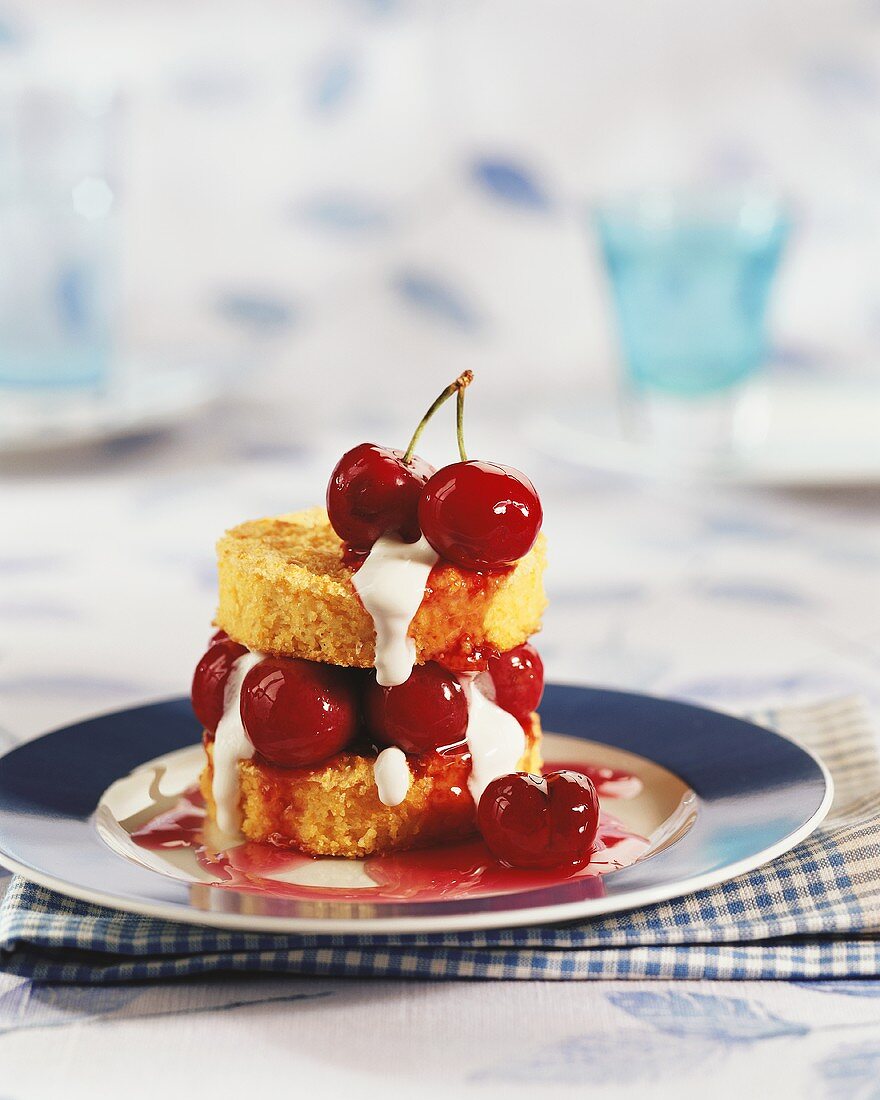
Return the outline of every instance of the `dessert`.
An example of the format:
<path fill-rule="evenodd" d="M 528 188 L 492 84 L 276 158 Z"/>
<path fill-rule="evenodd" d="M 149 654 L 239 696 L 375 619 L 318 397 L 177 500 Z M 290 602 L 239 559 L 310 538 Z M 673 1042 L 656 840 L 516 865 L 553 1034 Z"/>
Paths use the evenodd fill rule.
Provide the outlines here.
<path fill-rule="evenodd" d="M 223 835 L 312 855 L 357 858 L 462 840 L 476 833 L 479 817 L 488 845 L 502 862 L 533 867 L 589 861 L 598 819 L 598 802 L 590 779 L 564 772 L 540 780 L 542 735 L 537 710 L 543 689 L 543 666 L 529 639 L 540 627 L 546 554 L 540 499 L 528 477 L 507 466 L 467 459 L 463 435 L 464 393 L 473 376 L 465 371 L 430 407 L 405 451 L 366 443 L 352 448 L 339 460 L 328 485 L 326 507 L 243 523 L 229 531 L 218 543 L 219 599 L 215 634 L 193 677 L 192 705 L 204 728 L 205 765 L 200 783 L 208 817 Z M 426 421 L 451 396 L 456 396 L 459 460 L 437 471 L 414 453 Z"/>

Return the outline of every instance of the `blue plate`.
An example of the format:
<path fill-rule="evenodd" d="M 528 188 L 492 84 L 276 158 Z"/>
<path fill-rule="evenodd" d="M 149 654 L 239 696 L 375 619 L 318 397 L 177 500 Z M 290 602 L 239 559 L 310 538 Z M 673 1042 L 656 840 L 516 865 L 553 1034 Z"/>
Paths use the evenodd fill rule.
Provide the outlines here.
<path fill-rule="evenodd" d="M 0 862 L 36 882 L 84 900 L 171 920 L 274 932 L 410 932 L 498 927 L 582 918 L 658 901 L 722 882 L 777 857 L 810 834 L 828 812 L 832 782 L 822 763 L 802 746 L 755 724 L 691 705 L 641 695 L 549 684 L 540 710 L 544 728 L 554 733 L 552 758 L 615 765 L 623 760 L 646 777 L 642 805 L 631 810 L 656 828 L 650 852 L 638 862 L 600 878 L 576 878 L 501 894 L 382 904 L 348 900 L 317 901 L 261 896 L 147 868 L 108 840 L 95 815 L 108 787 L 132 773 L 145 775 L 144 763 L 168 755 L 192 783 L 201 762 L 200 730 L 186 699 L 175 699 L 99 717 L 55 731 L 15 749 L 0 759 Z"/>

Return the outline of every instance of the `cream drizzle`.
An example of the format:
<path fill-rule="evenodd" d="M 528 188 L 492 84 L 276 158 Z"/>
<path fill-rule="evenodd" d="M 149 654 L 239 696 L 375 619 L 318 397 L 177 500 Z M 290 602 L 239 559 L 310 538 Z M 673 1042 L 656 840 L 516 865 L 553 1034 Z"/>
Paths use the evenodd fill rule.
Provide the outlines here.
<path fill-rule="evenodd" d="M 393 746 L 386 748 L 379 753 L 373 765 L 374 778 L 379 799 L 385 806 L 392 807 L 399 805 L 405 800 L 412 780 L 410 768 L 405 754 L 400 748 Z"/>
<path fill-rule="evenodd" d="M 430 572 L 439 557 L 423 536 L 417 543 L 406 543 L 395 537 L 383 536 L 376 542 L 365 560 L 352 579 L 352 583 L 373 622 L 376 635 L 374 664 L 379 685 L 389 687 L 400 685 L 408 679 L 415 663 L 415 643 L 406 633 L 421 604 Z"/>
<path fill-rule="evenodd" d="M 266 656 L 259 652 L 248 652 L 239 656 L 233 664 L 224 692 L 224 712 L 216 730 L 213 751 L 213 769 L 212 792 L 216 808 L 216 824 L 220 831 L 231 836 L 240 836 L 240 799 L 238 761 L 252 759 L 255 750 L 244 728 L 240 713 L 240 700 L 242 684 L 248 672 Z"/>
<path fill-rule="evenodd" d="M 476 806 L 489 783 L 496 778 L 517 771 L 526 747 L 526 738 L 522 727 L 517 719 L 496 705 L 479 690 L 472 674 L 463 674 L 460 679 L 468 697 L 468 721 L 466 738 L 471 756 L 471 771 L 468 781 L 469 790 Z"/>

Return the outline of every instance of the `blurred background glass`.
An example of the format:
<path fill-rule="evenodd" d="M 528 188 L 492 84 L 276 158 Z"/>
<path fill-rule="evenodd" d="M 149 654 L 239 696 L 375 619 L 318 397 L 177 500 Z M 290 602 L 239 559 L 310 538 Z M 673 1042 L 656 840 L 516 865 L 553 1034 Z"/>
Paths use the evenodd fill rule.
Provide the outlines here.
<path fill-rule="evenodd" d="M 756 194 L 714 194 L 710 191 L 675 193 L 654 192 L 610 202 L 596 211 L 596 223 L 611 287 L 623 357 L 626 422 L 662 445 L 683 452 L 719 454 L 757 442 L 759 417 L 746 414 L 745 388 L 765 363 L 768 347 L 766 320 L 770 291 L 790 225 L 777 200 Z"/>
<path fill-rule="evenodd" d="M 117 164 L 120 106 L 114 95 L 70 87 L 25 85 L 0 91 L 0 386 L 22 391 L 35 390 L 98 388 L 106 381 L 110 368 L 118 302 Z"/>

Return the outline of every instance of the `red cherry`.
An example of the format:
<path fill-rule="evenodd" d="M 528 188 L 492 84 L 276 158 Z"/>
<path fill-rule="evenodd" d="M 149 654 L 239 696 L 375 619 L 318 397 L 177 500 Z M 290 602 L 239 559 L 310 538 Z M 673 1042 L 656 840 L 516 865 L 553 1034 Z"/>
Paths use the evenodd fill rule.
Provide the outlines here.
<path fill-rule="evenodd" d="M 520 773 L 503 776 L 489 783 L 480 800 L 478 810 L 478 825 L 488 847 L 495 857 L 509 866 L 537 869 L 578 866 L 589 861 L 598 828 L 599 802 L 595 787 L 588 777 L 572 771 L 556 771 L 544 777 Z"/>
<path fill-rule="evenodd" d="M 339 537 L 355 549 L 369 550 L 378 538 L 387 534 L 399 535 L 405 542 L 416 542 L 421 536 L 418 520 L 419 499 L 426 483 L 435 469 L 415 454 L 409 463 L 404 462 L 405 452 L 364 442 L 344 454 L 333 471 L 327 490 L 327 508 L 330 522 Z"/>
<path fill-rule="evenodd" d="M 436 472 L 424 488 L 418 511 L 419 522 L 426 539 L 440 556 L 462 568 L 480 571 L 492 571 L 506 568 L 525 556 L 534 544 L 541 526 L 543 516 L 541 504 L 535 488 L 526 476 L 513 468 L 476 460 L 453 463 Z"/>
<path fill-rule="evenodd" d="M 285 767 L 306 767 L 317 763 L 342 750 L 356 735 L 358 723 L 358 679 L 348 675 L 349 670 L 299 659 L 269 657 L 255 665 L 244 679 L 241 696 L 241 718 L 248 736 L 257 751 L 270 762 Z"/>
<path fill-rule="evenodd" d="M 525 643 L 508 651 L 490 656 L 486 672 L 479 675 L 477 683 L 482 693 L 495 702 L 498 706 L 522 720 L 538 708 L 544 689 L 544 671 L 542 661 L 536 649 L 529 643 Z"/>
<path fill-rule="evenodd" d="M 364 711 L 367 728 L 380 744 L 397 746 L 407 753 L 418 754 L 457 744 L 464 740 L 468 722 L 468 709 L 465 693 L 456 677 L 434 662 L 414 667 L 408 680 L 395 687 L 380 687 L 373 676 L 367 683 L 364 695 Z"/>
<path fill-rule="evenodd" d="M 192 682 L 191 699 L 194 712 L 204 728 L 214 734 L 223 714 L 225 686 L 235 661 L 248 651 L 245 647 L 227 638 L 212 644 L 197 665 Z"/>
<path fill-rule="evenodd" d="M 211 637 L 209 641 L 209 646 L 215 644 L 220 641 L 224 641 L 229 639 L 229 635 L 223 629 L 218 629 Z"/>

